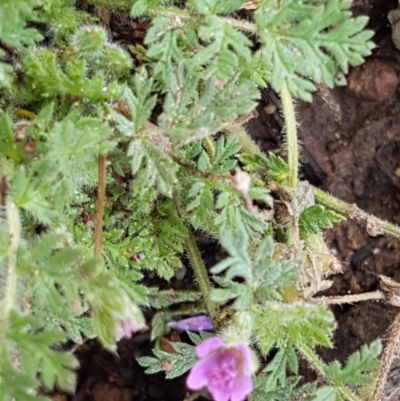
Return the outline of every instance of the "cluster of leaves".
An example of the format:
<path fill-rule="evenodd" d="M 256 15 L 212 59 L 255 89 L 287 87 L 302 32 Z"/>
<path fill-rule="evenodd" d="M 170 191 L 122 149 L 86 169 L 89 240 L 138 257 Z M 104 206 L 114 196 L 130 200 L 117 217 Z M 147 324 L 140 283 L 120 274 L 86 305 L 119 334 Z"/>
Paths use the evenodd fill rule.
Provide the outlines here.
<path fill-rule="evenodd" d="M 0 122 L 0 401 L 26 401 L 45 400 L 36 389 L 58 387 L 71 391 L 75 388 L 76 358 L 61 349 L 61 343 L 97 337 L 109 349 L 114 349 L 117 318 L 123 316 L 131 302 L 164 310 L 175 303 L 199 301 L 198 293 L 152 293 L 140 283 L 146 270 L 154 270 L 160 278 L 169 280 L 182 265 L 182 254 L 192 227 L 218 239 L 230 256 L 212 269 L 217 287 L 212 294 L 213 303 L 251 313 L 256 347 L 270 360 L 256 380 L 255 399 L 269 393 L 274 400 L 306 394 L 340 400 L 346 387 L 366 384 L 364 372 L 373 369 L 378 346 L 363 349 L 343 367 L 334 363 L 320 369 L 329 385 L 298 387 L 297 352 L 312 361 L 316 345 L 330 346 L 334 318 L 324 307 L 286 301 L 291 290 L 299 300 L 298 275 L 304 266 L 287 258 L 284 244 L 275 245 L 271 235 L 280 232 L 273 217 L 274 199 L 268 185 L 273 181 L 285 191 L 289 168 L 280 157 L 245 154 L 239 135 L 223 135 L 240 118 L 255 110 L 260 88 L 268 84 L 278 91 L 286 80 L 293 95 L 310 101 L 314 83 L 339 84 L 336 72 L 360 63 L 371 49 L 370 32 L 362 30 L 367 20 L 350 17 L 347 0 L 261 1 L 252 21 L 239 20 L 234 16 L 245 0 L 190 0 L 186 2 L 158 0 L 89 0 L 91 4 L 130 11 L 132 15 L 152 18 L 144 42 L 146 57 L 134 61 L 129 53 L 111 41 L 109 33 L 97 23 L 93 15 L 77 7 L 75 0 L 3 0 L 0 4 L 0 79 L 2 108 Z M 175 355 L 155 349 L 155 357 L 144 357 L 140 363 L 151 373 L 162 370 L 171 378 L 185 373 L 195 362 L 192 345 L 174 343 Z M 320 206 L 306 204 L 298 215 L 304 250 L 312 250 L 308 243 L 340 218 Z M 101 258 L 92 256 L 98 172 L 98 157 L 107 154 L 106 195 Z M 154 315 L 152 339 L 165 333 L 166 313 Z M 259 49 L 255 52 L 252 34 L 259 37 Z M 206 337 L 191 335 L 195 345 Z M 287 365 L 293 376 L 285 375 Z"/>

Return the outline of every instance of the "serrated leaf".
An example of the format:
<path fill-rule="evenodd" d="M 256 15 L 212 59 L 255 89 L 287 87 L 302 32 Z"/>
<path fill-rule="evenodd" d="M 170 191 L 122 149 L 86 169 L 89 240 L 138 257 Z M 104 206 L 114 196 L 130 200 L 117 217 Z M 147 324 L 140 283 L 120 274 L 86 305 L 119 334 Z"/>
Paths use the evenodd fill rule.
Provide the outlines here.
<path fill-rule="evenodd" d="M 293 372 L 293 373 L 297 374 L 298 368 L 298 363 L 297 358 L 295 352 L 293 348 L 290 344 L 286 344 L 282 343 L 278 351 L 271 361 L 262 371 L 265 372 L 270 373 L 266 380 L 266 386 L 270 388 L 276 387 L 280 385 L 284 386 L 286 382 L 286 365 L 290 366 Z"/>
<path fill-rule="evenodd" d="M 271 180 L 280 184 L 286 184 L 289 176 L 289 167 L 287 163 L 280 157 L 270 152 L 268 157 L 267 164 L 268 178 Z"/>
<path fill-rule="evenodd" d="M 164 290 L 160 290 L 156 288 L 149 288 L 149 304 L 154 308 L 160 309 L 168 307 L 175 304 L 188 302 L 192 302 L 201 299 L 201 293 L 197 291 L 184 291 Z"/>
<path fill-rule="evenodd" d="M 140 179 L 144 186 L 149 187 L 156 185 L 161 193 L 171 198 L 173 186 L 177 180 L 176 176 L 177 168 L 176 164 L 171 160 L 169 156 L 160 149 L 142 139 L 138 139 L 131 142 L 128 153 L 132 161 L 132 173 L 135 174 L 141 169 Z"/>
<path fill-rule="evenodd" d="M 215 75 L 217 79 L 225 80 L 230 76 L 235 75 L 241 57 L 245 61 L 251 60 L 251 50 L 250 52 L 251 43 L 249 39 L 241 32 L 215 16 L 210 15 L 206 20 L 205 24 L 200 27 L 199 32 L 199 38 L 209 44 L 193 56 L 190 62 L 191 68 L 195 69 L 196 67 L 208 65 L 204 76 L 208 78 Z"/>
<path fill-rule="evenodd" d="M 329 401 L 343 401 L 343 399 L 336 388 L 329 386 L 324 386 L 320 388 L 319 388 L 311 398 L 312 401 L 320 401 L 324 400 Z"/>
<path fill-rule="evenodd" d="M 222 192 L 218 197 L 216 201 L 215 208 L 221 210 L 215 219 L 215 223 L 221 230 L 235 232 L 241 227 L 245 229 L 247 233 L 253 237 L 260 233 L 264 233 L 267 227 L 265 222 L 257 218 L 247 211 L 243 205 L 242 201 L 236 192 Z"/>
<path fill-rule="evenodd" d="M 197 359 L 194 351 L 194 347 L 184 343 L 176 342 L 172 344 L 177 354 L 172 354 L 156 349 L 152 350 L 155 357 L 142 357 L 137 359 L 140 365 L 147 368 L 145 372 L 149 374 L 155 373 L 163 370 L 166 374 L 166 379 L 172 379 L 180 376 L 185 373 L 196 363 Z"/>
<path fill-rule="evenodd" d="M 344 83 L 335 77 L 336 72 L 340 70 L 347 74 L 349 65 L 355 66 L 361 64 L 366 56 L 371 55 L 371 49 L 375 46 L 368 40 L 373 36 L 373 31 L 362 31 L 368 21 L 366 17 L 351 18 L 348 10 L 351 3 L 343 0 L 332 0 L 321 3 L 314 0 L 308 0 L 300 3 L 296 0 L 289 0 L 282 2 L 277 6 L 275 0 L 265 0 L 254 14 L 256 21 L 260 28 L 260 37 L 264 45 L 262 51 L 265 61 L 273 67 L 269 81 L 276 92 L 281 90 L 284 80 L 286 80 L 290 91 L 293 95 L 307 101 L 311 100 L 311 91 L 315 90 L 315 86 L 309 79 L 317 83 L 324 83 L 330 88 L 336 83 Z"/>
<path fill-rule="evenodd" d="M 299 226 L 302 234 L 317 234 L 320 232 L 320 228 L 328 229 L 333 227 L 333 223 L 342 221 L 344 217 L 332 211 L 326 209 L 321 205 L 313 205 L 306 208 L 302 213 L 299 220 Z"/>
<path fill-rule="evenodd" d="M 135 93 L 129 88 L 125 88 L 123 99 L 125 101 L 130 113 L 130 120 L 121 114 L 114 111 L 113 114 L 116 125 L 121 134 L 130 137 L 134 135 L 149 118 L 155 105 L 157 100 L 157 96 L 150 96 L 151 90 L 152 92 L 153 79 L 149 78 L 145 68 L 141 68 L 139 72 L 135 74 L 133 79 L 135 91 Z"/>
<path fill-rule="evenodd" d="M 370 384 L 373 378 L 367 373 L 373 371 L 379 367 L 379 361 L 377 360 L 382 348 L 380 340 L 377 340 L 368 345 L 364 345 L 361 350 L 354 353 L 350 356 L 345 366 L 342 368 L 339 362 L 335 361 L 326 366 L 324 370 L 327 377 L 334 382 L 343 383 L 350 386 L 362 386 Z"/>
<path fill-rule="evenodd" d="M 312 347 L 318 345 L 322 345 L 328 347 L 332 347 L 331 339 L 334 319 L 332 313 L 323 306 L 302 306 L 290 304 L 283 304 L 272 302 L 267 302 L 265 307 L 259 314 L 255 315 L 255 321 L 254 326 L 257 342 L 261 350 L 264 354 L 268 353 L 272 346 L 286 337 L 293 345 L 305 343 Z"/>
<path fill-rule="evenodd" d="M 190 220 L 194 228 L 198 228 L 207 218 L 209 213 L 213 210 L 214 204 L 214 196 L 212 192 L 212 188 L 207 181 L 201 181 L 199 180 L 194 183 L 190 189 L 188 194 L 189 198 L 189 202 L 186 207 L 187 212 L 191 212 L 190 215 Z"/>
<path fill-rule="evenodd" d="M 73 371 L 78 365 L 76 358 L 71 354 L 60 352 L 55 352 L 53 348 L 66 340 L 65 334 L 60 331 L 50 330 L 40 333 L 32 333 L 27 330 L 29 322 L 26 318 L 13 313 L 9 330 L 7 334 L 9 340 L 16 343 L 21 353 L 21 362 L 24 372 L 33 376 L 33 375 L 40 372 L 42 382 L 45 387 L 49 389 L 56 385 L 68 391 L 73 391 L 75 388 L 75 375 Z"/>
<path fill-rule="evenodd" d="M 244 170 L 250 172 L 263 171 L 267 171 L 270 165 L 268 160 L 264 157 L 257 154 L 241 153 L 237 155 L 237 157 L 244 165 Z"/>

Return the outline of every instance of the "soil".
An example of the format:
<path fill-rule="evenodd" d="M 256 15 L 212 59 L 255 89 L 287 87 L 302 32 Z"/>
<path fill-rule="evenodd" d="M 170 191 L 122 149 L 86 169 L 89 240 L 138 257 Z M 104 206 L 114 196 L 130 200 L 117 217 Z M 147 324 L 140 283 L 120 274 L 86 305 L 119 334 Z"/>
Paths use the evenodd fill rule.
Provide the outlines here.
<path fill-rule="evenodd" d="M 377 45 L 366 66 L 349 74 L 349 88 L 340 87 L 332 90 L 320 86 L 311 104 L 298 102 L 297 113 L 302 151 L 302 178 L 349 203 L 355 203 L 363 210 L 400 225 L 400 93 L 399 89 L 400 53 L 393 44 L 387 14 L 396 7 L 397 0 L 355 0 L 352 12 L 370 16 L 369 28 L 376 32 L 373 40 Z M 134 359 L 139 356 L 151 354 L 149 335 L 145 333 L 120 342 L 117 355 L 108 354 L 94 341 L 87 342 L 75 351 L 81 364 L 76 395 L 54 395 L 54 401 L 180 401 L 185 399 L 186 392 L 183 378 L 165 381 L 162 374 L 147 376 Z M 342 263 L 344 273 L 333 277 L 334 284 L 325 294 L 340 295 L 376 290 L 378 285 L 377 277 L 382 273 L 400 283 L 400 242 L 385 236 L 370 238 L 364 229 L 352 222 L 342 222 L 326 233 L 327 243 Z M 396 313 L 395 308 L 380 302 L 367 302 L 333 308 L 338 324 L 335 334 L 335 349 L 328 351 L 322 349 L 321 354 L 326 361 L 336 358 L 343 362 L 353 352 L 378 337 L 382 337 Z M 264 151 L 284 149 L 282 131 L 283 124 L 278 96 L 270 90 L 265 89 L 258 107 L 258 117 L 248 122 L 247 130 Z M 121 24 L 121 14 L 111 15 L 110 27 L 114 30 L 114 37 L 125 42 L 137 43 L 137 38 L 144 35 L 145 23 Z M 400 368 L 394 365 L 392 372 L 390 388 L 386 390 L 387 397 L 400 397 Z M 209 267 L 213 264 L 216 252 L 215 244 L 207 243 L 199 236 L 203 253 Z M 181 287 L 191 282 L 189 267 L 188 276 L 175 285 Z M 130 40 L 129 28 L 135 32 L 134 40 Z"/>

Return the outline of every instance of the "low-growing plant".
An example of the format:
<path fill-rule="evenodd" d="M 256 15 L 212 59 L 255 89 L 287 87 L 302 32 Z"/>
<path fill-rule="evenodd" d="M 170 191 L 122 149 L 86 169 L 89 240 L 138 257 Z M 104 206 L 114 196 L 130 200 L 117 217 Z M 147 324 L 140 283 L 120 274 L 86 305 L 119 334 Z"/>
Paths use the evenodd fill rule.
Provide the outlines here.
<path fill-rule="evenodd" d="M 316 294 L 332 285 L 328 277 L 341 271 L 341 263 L 330 253 L 321 231 L 348 217 L 364 225 L 370 235 L 386 234 L 400 238 L 399 229 L 298 180 L 298 144 L 292 96 L 309 102 L 317 85 L 344 85 L 349 67 L 360 65 L 373 47 L 366 17 L 352 17 L 348 0 L 87 0 L 4 0 L 0 2 L 0 89 L 0 354 L 0 401 L 33 401 L 46 399 L 43 390 L 57 388 L 74 392 L 77 360 L 65 345 L 68 340 L 80 345 L 86 338 L 96 338 L 113 352 L 117 341 L 147 327 L 140 307 L 155 309 L 150 326 L 155 355 L 138 359 L 148 373 L 164 371 L 169 379 L 191 370 L 187 382 L 189 390 L 207 388 L 215 401 L 272 400 L 379 400 L 399 333 L 400 317 L 395 322 L 379 368 L 380 341 L 362 347 L 343 366 L 337 361 L 326 364 L 317 354 L 316 347 L 331 347 L 335 320 L 327 304 L 378 298 L 397 304 L 396 286 L 383 277 L 382 290 L 357 297 L 320 297 Z M 253 116 L 261 88 L 267 85 L 280 94 L 285 125 L 287 161 L 274 154 L 264 155 L 242 127 Z M 143 43 L 125 48 L 113 42 L 89 5 L 101 10 L 118 10 L 146 22 L 148 29 Z M 168 282 L 181 267 L 185 253 L 193 270 L 198 288 L 175 292 L 147 286 L 143 274 L 149 269 Z M 193 235 L 197 229 L 220 243 L 229 256 L 207 271 Z M 172 328 L 187 331 L 194 345 L 174 342 L 175 354 L 159 349 L 157 340 Z M 300 385 L 299 357 L 318 375 L 318 381 Z M 176 315 L 193 315 L 189 320 L 171 322 Z"/>

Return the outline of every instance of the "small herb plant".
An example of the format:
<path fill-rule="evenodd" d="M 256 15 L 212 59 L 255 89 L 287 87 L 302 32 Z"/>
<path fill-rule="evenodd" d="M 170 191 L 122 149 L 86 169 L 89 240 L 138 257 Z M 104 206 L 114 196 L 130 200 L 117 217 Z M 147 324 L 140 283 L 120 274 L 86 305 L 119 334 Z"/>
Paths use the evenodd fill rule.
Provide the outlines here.
<path fill-rule="evenodd" d="M 60 388 L 73 393 L 77 360 L 63 345 L 69 340 L 77 344 L 95 336 L 107 348 L 114 351 L 117 341 L 147 327 L 140 308 L 154 307 L 155 317 L 149 323 L 155 354 L 138 360 L 151 373 L 164 370 L 168 379 L 189 372 L 188 386 L 192 391 L 207 387 L 215 401 L 272 400 L 380 400 L 392 349 L 385 349 L 381 369 L 377 359 L 382 350 L 379 341 L 364 346 L 342 366 L 339 362 L 324 363 L 315 351 L 317 346 L 330 347 L 335 321 L 326 304 L 360 300 L 353 297 L 327 299 L 315 295 L 330 286 L 329 276 L 341 271 L 340 263 L 329 251 L 321 232 L 346 217 L 362 223 L 371 235 L 385 233 L 400 238 L 400 229 L 338 200 L 298 180 L 298 146 L 292 96 L 310 102 L 316 84 L 344 85 L 349 67 L 361 64 L 372 48 L 372 32 L 364 29 L 367 17 L 352 18 L 347 0 L 179 0 L 4 0 L 0 2 L 0 102 L 0 368 L 0 401 L 34 401 L 46 399 L 38 389 Z M 280 94 L 286 130 L 287 161 L 273 154 L 264 155 L 248 136 L 242 125 L 253 116 L 260 89 L 268 85 Z M 124 48 L 112 41 L 111 36 L 91 11 L 93 6 L 122 11 L 148 24 L 144 44 Z M 144 286 L 143 271 L 152 270 L 161 278 L 169 281 L 182 265 L 182 256 L 186 253 L 200 290 L 173 292 Z M 167 333 L 173 304 L 191 305 L 192 319 L 171 327 L 187 331 L 194 345 L 175 342 L 173 355 L 157 348 L 157 339 Z M 197 229 L 218 241 L 229 256 L 207 272 L 193 234 Z M 305 359 L 319 377 L 317 382 L 300 385 L 299 358 Z M 396 290 L 383 279 L 382 291 L 363 295 L 364 299 L 383 298 L 396 305 Z M 392 348 L 399 333 L 392 329 Z"/>

